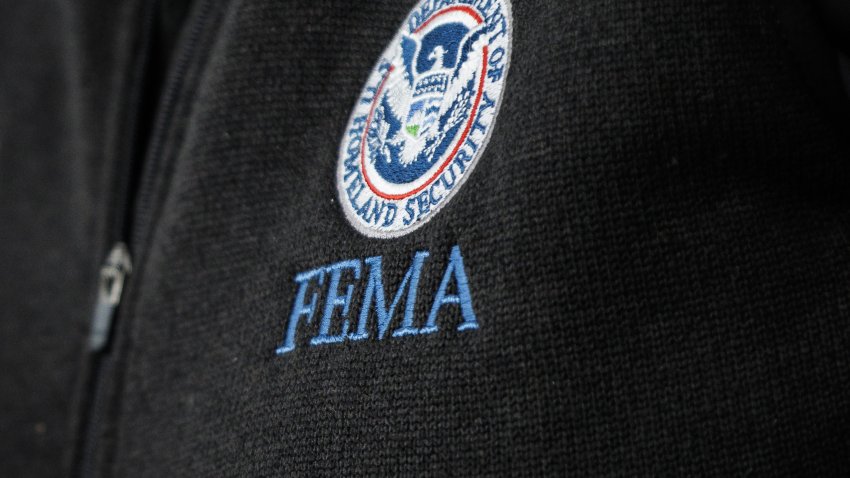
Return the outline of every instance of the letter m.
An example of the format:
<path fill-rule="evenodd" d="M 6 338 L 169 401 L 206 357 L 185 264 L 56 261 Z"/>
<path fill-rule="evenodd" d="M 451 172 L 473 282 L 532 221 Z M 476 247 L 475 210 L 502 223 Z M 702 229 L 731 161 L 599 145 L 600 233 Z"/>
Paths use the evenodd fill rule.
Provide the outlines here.
<path fill-rule="evenodd" d="M 402 328 L 397 333 L 408 328 L 412 329 L 413 319 L 413 313 L 422 267 L 430 253 L 423 251 L 416 253 L 412 264 L 406 273 L 393 298 L 392 302 L 387 307 L 385 290 L 383 282 L 382 263 L 382 257 L 373 257 L 365 259 L 365 263 L 369 265 L 370 269 L 367 286 L 362 305 L 357 330 L 350 338 L 354 340 L 362 340 L 368 338 L 367 323 L 372 309 L 374 309 L 377 322 L 378 340 L 385 338 L 396 309 L 407 290 Z"/>

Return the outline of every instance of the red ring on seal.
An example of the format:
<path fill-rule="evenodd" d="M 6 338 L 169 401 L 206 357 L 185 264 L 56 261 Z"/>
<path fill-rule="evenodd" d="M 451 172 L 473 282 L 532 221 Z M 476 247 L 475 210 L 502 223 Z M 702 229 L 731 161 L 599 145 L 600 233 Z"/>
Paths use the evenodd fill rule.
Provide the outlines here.
<path fill-rule="evenodd" d="M 409 192 L 401 194 L 391 194 L 380 191 L 370 179 L 366 169 L 366 140 L 377 104 L 380 99 L 387 80 L 394 70 L 392 65 L 382 80 L 373 101 L 361 141 L 361 169 L 365 182 L 373 193 L 386 200 L 401 200 L 415 195 L 427 188 L 440 176 L 451 163 L 468 136 L 478 112 L 484 89 L 484 81 L 486 77 L 489 53 L 489 49 L 486 44 L 483 50 L 482 67 L 477 94 L 473 104 L 472 112 L 462 134 L 451 152 L 436 171 L 425 183 Z M 462 11 L 473 17 L 479 25 L 483 22 L 482 17 L 470 7 L 464 6 L 453 6 L 442 10 L 431 17 L 414 32 L 417 33 L 432 21 L 438 17 L 453 11 Z"/>

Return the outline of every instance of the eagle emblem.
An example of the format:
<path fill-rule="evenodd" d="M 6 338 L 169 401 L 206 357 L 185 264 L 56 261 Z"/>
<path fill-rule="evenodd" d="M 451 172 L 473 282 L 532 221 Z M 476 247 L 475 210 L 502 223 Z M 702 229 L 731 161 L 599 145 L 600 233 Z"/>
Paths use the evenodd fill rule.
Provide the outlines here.
<path fill-rule="evenodd" d="M 377 62 L 353 109 L 339 152 L 337 188 L 346 217 L 357 230 L 371 237 L 385 238 L 403 236 L 421 226 L 452 198 L 469 176 L 487 147 L 502 101 L 511 52 L 511 6 L 509 0 L 420 0 Z"/>
<path fill-rule="evenodd" d="M 418 34 L 402 35 L 383 97 L 377 107 L 369 137 L 370 158 L 379 174 L 388 181 L 395 183 L 408 183 L 417 179 L 441 157 L 457 134 L 472 107 L 484 44 L 484 26 L 454 21 L 437 25 Z"/>

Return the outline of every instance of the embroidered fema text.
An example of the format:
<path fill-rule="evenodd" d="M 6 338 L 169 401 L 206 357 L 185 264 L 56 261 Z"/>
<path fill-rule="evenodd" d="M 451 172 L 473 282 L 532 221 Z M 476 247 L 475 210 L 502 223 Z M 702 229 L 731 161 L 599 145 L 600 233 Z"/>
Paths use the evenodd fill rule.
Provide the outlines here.
<path fill-rule="evenodd" d="M 374 68 L 356 104 L 340 147 L 337 183 L 342 206 L 348 219 L 357 230 L 371 237 L 396 237 L 409 233 L 426 222 L 452 198 L 472 171 L 489 141 L 501 102 L 510 59 L 511 37 L 511 13 L 509 0 L 422 0 L 413 10 Z"/>
<path fill-rule="evenodd" d="M 298 285 L 294 304 L 286 327 L 283 342 L 276 350 L 277 355 L 285 355 L 296 349 L 298 325 L 314 325 L 311 331 L 315 333 L 309 344 L 313 346 L 361 341 L 374 337 L 380 340 L 390 337 L 397 338 L 433 334 L 439 331 L 439 319 L 444 309 L 457 309 L 460 315 L 459 332 L 477 330 L 479 326 L 473 307 L 471 290 L 460 247 L 453 246 L 439 286 L 434 294 L 430 311 L 425 319 L 414 316 L 423 268 L 430 255 L 429 251 L 420 251 L 416 253 L 404 277 L 394 289 L 385 287 L 382 256 L 370 257 L 363 260 L 346 260 L 297 274 L 294 280 Z M 362 292 L 359 313 L 354 314 L 355 291 Z M 313 323 L 316 316 L 320 316 L 318 327 Z M 444 321 L 450 318 L 444 312 L 441 317 Z M 391 331 L 393 324 L 398 327 Z M 320 292 L 324 299 L 320 301 Z"/>

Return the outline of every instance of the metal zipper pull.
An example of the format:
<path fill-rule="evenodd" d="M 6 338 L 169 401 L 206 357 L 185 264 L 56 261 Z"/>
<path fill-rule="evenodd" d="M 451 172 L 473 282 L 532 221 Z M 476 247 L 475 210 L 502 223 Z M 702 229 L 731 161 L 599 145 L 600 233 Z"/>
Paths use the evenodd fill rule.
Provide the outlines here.
<path fill-rule="evenodd" d="M 127 247 L 124 243 L 120 242 L 114 245 L 101 269 L 98 290 L 98 296 L 93 315 L 88 345 L 90 352 L 100 352 L 106 345 L 109 337 L 116 308 L 120 303 L 126 277 L 132 272 L 132 261 Z"/>

